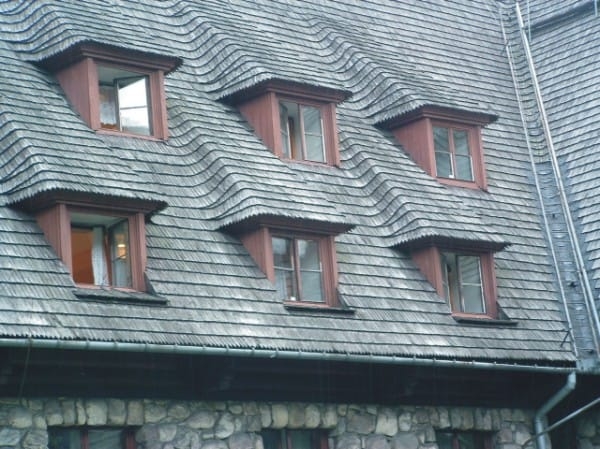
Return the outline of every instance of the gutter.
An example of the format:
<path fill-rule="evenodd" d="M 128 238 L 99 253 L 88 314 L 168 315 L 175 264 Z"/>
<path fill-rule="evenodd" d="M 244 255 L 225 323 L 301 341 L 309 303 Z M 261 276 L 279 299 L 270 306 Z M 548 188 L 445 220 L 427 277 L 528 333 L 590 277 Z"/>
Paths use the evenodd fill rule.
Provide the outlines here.
<path fill-rule="evenodd" d="M 537 411 L 534 418 L 534 425 L 536 436 L 538 449 L 547 449 L 545 435 L 547 431 L 544 427 L 544 423 L 547 413 L 550 411 L 570 393 L 575 389 L 576 383 L 576 372 L 571 372 L 568 377 L 566 384 Z"/>
<path fill-rule="evenodd" d="M 371 363 L 394 365 L 441 367 L 499 370 L 558 374 L 559 373 L 571 373 L 575 367 L 539 365 L 533 365 L 472 361 L 396 356 L 361 354 L 295 351 L 291 350 L 248 349 L 223 347 L 186 346 L 167 344 L 163 345 L 159 344 L 118 342 L 47 339 L 21 339 L 0 338 L 0 347 L 43 349 L 52 349 L 106 351 L 192 355 L 251 357 L 270 359 L 286 359 L 340 362 Z"/>

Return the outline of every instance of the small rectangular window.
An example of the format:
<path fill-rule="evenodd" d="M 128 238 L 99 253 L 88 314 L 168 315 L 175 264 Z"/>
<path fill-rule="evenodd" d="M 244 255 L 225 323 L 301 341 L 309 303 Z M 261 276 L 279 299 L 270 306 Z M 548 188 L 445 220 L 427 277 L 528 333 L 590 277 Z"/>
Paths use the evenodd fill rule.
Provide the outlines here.
<path fill-rule="evenodd" d="M 151 118 L 151 111 L 149 99 L 149 76 L 118 68 L 103 66 L 98 66 L 99 93 L 100 99 L 100 124 L 103 129 L 116 130 L 133 134 L 146 135 L 152 135 Z"/>
<path fill-rule="evenodd" d="M 327 449 L 327 439 L 325 433 L 319 430 L 297 430 L 281 429 L 279 430 L 266 430 L 261 433 L 264 449 Z"/>
<path fill-rule="evenodd" d="M 275 282 L 278 293 L 282 299 L 294 301 L 324 302 L 323 277 L 319 241 L 310 239 L 278 236 L 273 236 L 272 241 Z"/>
<path fill-rule="evenodd" d="M 449 302 L 453 311 L 458 312 L 476 314 L 485 314 L 486 310 L 482 278 L 480 257 L 473 255 L 465 255 L 445 252 L 441 254 L 443 288 L 446 298 Z"/>
<path fill-rule="evenodd" d="M 104 428 L 48 428 L 48 449 L 135 449 L 135 439 L 132 429 Z"/>
<path fill-rule="evenodd" d="M 319 162 L 326 162 L 323 126 L 320 108 L 308 105 L 301 104 L 290 101 L 279 101 L 280 115 L 280 131 L 282 142 L 282 152 L 283 156 L 291 159 L 312 161 Z"/>
<path fill-rule="evenodd" d="M 129 288 L 132 287 L 129 235 L 129 226 L 127 218 L 77 212 L 70 213 L 71 221 L 71 244 L 73 271 L 73 278 L 76 283 Z"/>
<path fill-rule="evenodd" d="M 439 449 L 491 449 L 491 439 L 489 434 L 482 432 L 470 432 L 446 431 L 448 432 L 436 431 L 437 444 Z"/>
<path fill-rule="evenodd" d="M 469 144 L 469 132 L 464 129 L 457 129 L 439 126 L 433 126 L 434 142 L 434 147 L 436 166 L 436 173 L 438 177 L 469 181 L 473 180 L 472 156 Z"/>

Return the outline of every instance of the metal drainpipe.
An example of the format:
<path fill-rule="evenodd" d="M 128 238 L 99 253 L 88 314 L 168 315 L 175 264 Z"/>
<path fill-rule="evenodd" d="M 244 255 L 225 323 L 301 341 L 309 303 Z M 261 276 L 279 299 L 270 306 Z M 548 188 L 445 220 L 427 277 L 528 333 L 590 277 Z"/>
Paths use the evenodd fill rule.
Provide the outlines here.
<path fill-rule="evenodd" d="M 574 254 L 580 282 L 583 288 L 585 302 L 592 330 L 592 335 L 597 357 L 600 357 L 600 344 L 599 340 L 600 336 L 600 318 L 595 306 L 594 296 L 586 270 L 585 263 L 579 243 L 578 236 L 569 206 L 569 199 L 567 198 L 566 191 L 562 178 L 558 160 L 545 109 L 534 63 L 524 26 L 523 20 L 518 2 L 515 2 L 515 10 L 519 27 L 521 31 L 523 45 L 536 97 L 544 132 L 548 146 L 549 154 L 558 188 L 559 197 L 567 226 L 567 232 Z"/>
<path fill-rule="evenodd" d="M 576 372 L 571 372 L 568 377 L 566 384 L 537 411 L 534 418 L 534 426 L 537 437 L 537 449 L 547 449 L 545 437 L 544 421 L 547 414 L 549 412 L 571 392 L 575 389 L 576 383 Z"/>

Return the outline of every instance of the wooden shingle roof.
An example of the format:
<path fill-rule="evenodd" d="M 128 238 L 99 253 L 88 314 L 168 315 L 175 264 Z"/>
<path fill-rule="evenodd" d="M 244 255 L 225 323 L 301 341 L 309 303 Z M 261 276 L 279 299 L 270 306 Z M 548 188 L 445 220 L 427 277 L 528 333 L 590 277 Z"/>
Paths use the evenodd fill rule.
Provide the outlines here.
<path fill-rule="evenodd" d="M 7 66 L 0 74 L 0 337 L 131 342 L 157 344 L 479 360 L 501 360 L 551 364 L 573 362 L 539 216 L 534 185 L 500 30 L 492 1 L 294 1 L 290 0 L 172 1 L 95 1 L 34 0 L 0 4 L 0 55 Z M 167 300 L 166 305 L 80 298 L 68 271 L 45 240 L 33 217 L 12 206 L 37 193 L 53 189 L 140 199 L 167 204 L 146 223 L 148 249 L 147 279 L 154 295 Z M 68 102 L 55 78 L 39 64 L 78 43 L 94 41 L 125 49 L 181 58 L 181 66 L 165 78 L 170 139 L 157 141 L 98 134 L 89 129 Z M 271 215 L 345 225 L 352 229 L 336 237 L 340 299 L 354 314 L 288 310 L 239 240 L 220 230 L 252 216 Z M 342 162 L 340 168 L 285 162 L 273 155 L 226 97 L 271 78 L 351 92 L 336 109 Z M 388 132 L 376 124 L 426 105 L 497 115 L 500 119 L 483 130 L 488 191 L 445 186 L 426 174 Z M 456 323 L 446 303 L 422 275 L 402 246 L 431 236 L 502 248 L 495 256 L 499 308 L 514 325 L 478 326 Z"/>

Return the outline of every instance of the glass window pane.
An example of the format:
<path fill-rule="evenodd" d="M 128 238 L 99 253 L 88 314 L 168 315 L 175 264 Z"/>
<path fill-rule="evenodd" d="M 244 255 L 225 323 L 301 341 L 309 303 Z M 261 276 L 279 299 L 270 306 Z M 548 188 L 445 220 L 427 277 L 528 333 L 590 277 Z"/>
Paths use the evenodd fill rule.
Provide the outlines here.
<path fill-rule="evenodd" d="M 464 156 L 456 155 L 456 178 L 463 180 L 473 180 L 472 170 L 471 157 L 469 156 Z"/>
<path fill-rule="evenodd" d="M 137 76 L 118 80 L 117 79 L 119 108 L 121 128 L 124 131 L 144 135 L 150 135 L 149 109 L 147 103 L 147 76 Z"/>
<path fill-rule="evenodd" d="M 447 178 L 453 178 L 453 172 L 451 162 L 451 157 L 450 153 L 443 153 L 435 152 L 436 166 L 436 170 L 437 176 Z"/>
<path fill-rule="evenodd" d="M 88 432 L 89 445 L 89 449 L 119 449 L 122 447 L 121 436 L 121 430 L 115 429 L 102 429 L 94 430 L 90 429 Z"/>
<path fill-rule="evenodd" d="M 73 271 L 72 273 L 73 279 L 76 283 L 87 284 L 94 284 L 94 277 L 92 263 L 92 257 L 93 235 L 92 229 L 88 228 L 82 228 L 72 227 L 71 232 L 71 252 Z"/>
<path fill-rule="evenodd" d="M 284 300 L 297 300 L 297 288 L 295 280 L 295 275 L 293 271 L 279 268 L 275 268 L 275 286 L 278 293 L 278 297 Z"/>
<path fill-rule="evenodd" d="M 113 129 L 118 130 L 117 109 L 116 91 L 112 82 L 108 85 L 101 84 L 99 87 L 100 113 L 100 117 L 101 127 L 107 129 Z"/>
<path fill-rule="evenodd" d="M 293 267 L 292 254 L 291 239 L 280 237 L 272 237 L 272 244 L 274 260 L 274 267 L 288 268 L 289 269 Z"/>
<path fill-rule="evenodd" d="M 458 433 L 457 437 L 459 444 L 459 448 L 462 449 L 479 449 L 475 442 L 475 435 L 471 433 L 467 433 L 461 432 L 463 433 Z M 480 449 L 484 449 L 482 445 Z"/>
<path fill-rule="evenodd" d="M 307 106 L 302 106 L 303 120 L 305 138 L 306 148 L 306 160 L 325 162 L 323 140 L 322 123 L 320 109 L 318 108 Z"/>
<path fill-rule="evenodd" d="M 268 430 L 262 430 L 261 435 L 263 442 L 263 449 L 281 449 L 280 446 L 282 435 L 282 430 L 277 430 L 270 429 Z"/>
<path fill-rule="evenodd" d="M 292 431 L 288 431 L 288 434 L 290 442 L 290 446 L 292 446 L 287 449 L 312 449 L 311 442 L 311 436 L 312 432 L 307 430 L 294 430 Z"/>
<path fill-rule="evenodd" d="M 279 105 L 280 115 L 280 129 L 282 145 L 282 153 L 284 157 L 291 157 L 290 148 L 290 137 L 288 125 L 288 109 L 284 103 L 280 101 Z"/>
<path fill-rule="evenodd" d="M 128 226 L 128 221 L 125 220 L 109 228 L 109 240 L 111 248 L 112 276 L 112 285 L 118 287 L 132 287 L 131 274 L 130 250 Z"/>
<path fill-rule="evenodd" d="M 469 313 L 473 313 L 478 314 L 485 313 L 481 286 L 473 285 L 463 285 L 462 291 L 463 291 L 464 312 Z"/>
<path fill-rule="evenodd" d="M 434 141 L 434 151 L 444 153 L 449 153 L 450 151 L 449 145 L 448 130 L 447 128 L 439 127 L 433 127 Z"/>
<path fill-rule="evenodd" d="M 468 156 L 470 154 L 468 142 L 468 135 L 467 131 L 461 130 L 453 130 L 453 137 L 455 152 L 458 155 Z"/>
<path fill-rule="evenodd" d="M 453 435 L 450 433 L 443 433 L 441 432 L 436 434 L 438 447 L 440 449 L 453 449 L 452 438 L 453 440 Z"/>
<path fill-rule="evenodd" d="M 319 245 L 317 241 L 313 240 L 304 240 L 298 239 L 297 243 L 298 245 L 298 253 L 300 264 L 300 268 L 303 269 L 320 270 L 320 266 Z"/>
<path fill-rule="evenodd" d="M 481 284 L 480 269 L 480 258 L 477 256 L 459 256 L 460 272 L 462 282 L 468 284 L 474 284 L 479 285 Z"/>
<path fill-rule="evenodd" d="M 81 449 L 81 434 L 79 429 L 52 428 L 48 430 L 48 449 Z"/>
<path fill-rule="evenodd" d="M 301 271 L 301 285 L 302 299 L 303 301 L 320 302 L 324 301 L 322 289 L 322 277 L 320 271 Z"/>

